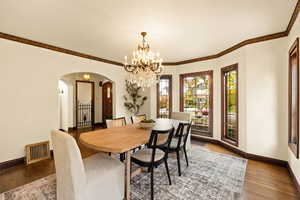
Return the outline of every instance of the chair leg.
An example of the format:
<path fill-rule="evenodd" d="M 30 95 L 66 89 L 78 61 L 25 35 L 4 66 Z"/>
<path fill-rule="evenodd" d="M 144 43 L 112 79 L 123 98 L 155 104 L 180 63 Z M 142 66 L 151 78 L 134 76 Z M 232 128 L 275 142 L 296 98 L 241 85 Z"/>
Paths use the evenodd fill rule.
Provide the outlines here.
<path fill-rule="evenodd" d="M 172 185 L 169 171 L 167 160 L 165 159 L 164 163 L 165 161 L 165 165 L 168 177 L 169 183 L 169 185 Z"/>
<path fill-rule="evenodd" d="M 178 172 L 179 176 L 181 176 L 181 172 L 180 161 L 180 156 L 179 151 L 176 151 L 177 157 L 178 168 Z"/>
<path fill-rule="evenodd" d="M 183 148 L 186 160 L 186 163 L 188 167 L 189 165 L 187 154 L 185 146 L 184 148 Z"/>
<path fill-rule="evenodd" d="M 151 200 L 154 200 L 154 167 L 151 167 Z"/>
<path fill-rule="evenodd" d="M 122 153 L 120 155 L 120 160 L 122 163 L 125 159 L 125 155 L 126 154 Z"/>

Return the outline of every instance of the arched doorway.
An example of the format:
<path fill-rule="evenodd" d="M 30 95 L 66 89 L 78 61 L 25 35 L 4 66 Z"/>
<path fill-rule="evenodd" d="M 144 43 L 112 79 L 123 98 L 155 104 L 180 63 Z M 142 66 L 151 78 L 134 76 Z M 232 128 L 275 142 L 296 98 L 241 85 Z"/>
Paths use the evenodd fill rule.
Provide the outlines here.
<path fill-rule="evenodd" d="M 77 72 L 64 75 L 60 78 L 59 83 L 59 105 L 60 129 L 67 131 L 71 129 L 91 129 L 103 126 L 105 122 L 105 118 L 103 116 L 103 110 L 107 113 L 109 109 L 111 115 L 111 119 L 113 115 L 114 103 L 113 97 L 114 92 L 113 88 L 114 84 L 111 80 L 99 74 L 87 72 Z M 103 87 L 106 83 L 110 83 L 110 94 L 111 106 L 107 106 L 106 104 L 103 104 Z"/>

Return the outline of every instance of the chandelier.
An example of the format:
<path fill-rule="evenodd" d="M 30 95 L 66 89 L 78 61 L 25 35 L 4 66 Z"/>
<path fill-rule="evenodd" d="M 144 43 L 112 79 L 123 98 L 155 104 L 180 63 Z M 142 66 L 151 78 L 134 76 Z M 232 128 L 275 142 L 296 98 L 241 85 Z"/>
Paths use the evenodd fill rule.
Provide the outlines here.
<path fill-rule="evenodd" d="M 128 73 L 127 81 L 129 81 L 129 83 L 136 84 L 140 87 L 144 88 L 147 87 L 151 87 L 151 86 L 156 84 L 162 71 L 162 63 L 163 59 L 159 57 L 159 53 L 155 53 L 150 50 L 150 46 L 148 42 L 146 41 L 145 37 L 147 34 L 146 32 L 142 32 L 141 34 L 143 38 L 142 43 L 138 45 L 138 49 L 134 51 L 133 52 L 132 57 L 129 63 L 128 62 L 127 56 L 125 56 L 125 59 L 124 68 Z"/>

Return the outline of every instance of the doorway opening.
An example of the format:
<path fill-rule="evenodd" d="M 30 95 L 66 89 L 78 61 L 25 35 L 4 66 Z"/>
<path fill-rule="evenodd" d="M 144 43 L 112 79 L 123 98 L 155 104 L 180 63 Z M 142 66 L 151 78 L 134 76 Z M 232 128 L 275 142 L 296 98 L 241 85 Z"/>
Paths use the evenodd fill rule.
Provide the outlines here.
<path fill-rule="evenodd" d="M 104 117 L 102 117 L 104 121 L 108 119 L 112 119 L 113 117 L 112 109 L 113 105 L 112 99 L 113 97 L 112 88 L 112 84 L 111 82 L 107 82 L 103 84 L 102 89 L 102 105 L 103 109 L 102 116 Z"/>
<path fill-rule="evenodd" d="M 94 127 L 95 122 L 94 117 L 95 119 L 94 112 L 95 114 L 94 101 L 94 95 L 95 97 L 94 90 L 94 82 L 90 81 L 86 81 L 76 80 L 76 128 L 89 128 Z"/>
<path fill-rule="evenodd" d="M 114 112 L 114 83 L 109 79 L 99 74 L 86 72 L 78 72 L 64 75 L 60 78 L 58 87 L 59 93 L 59 128 L 67 132 L 69 131 L 75 130 L 83 132 L 100 128 L 104 127 L 105 120 L 109 118 L 113 118 Z M 107 90 L 109 90 L 110 95 L 107 97 Z M 107 89 L 107 85 L 110 85 L 109 89 Z M 104 95 L 104 90 L 106 91 L 106 95 Z M 105 102 L 110 102 L 110 104 L 104 103 Z M 106 114 L 103 113 L 110 113 Z"/>

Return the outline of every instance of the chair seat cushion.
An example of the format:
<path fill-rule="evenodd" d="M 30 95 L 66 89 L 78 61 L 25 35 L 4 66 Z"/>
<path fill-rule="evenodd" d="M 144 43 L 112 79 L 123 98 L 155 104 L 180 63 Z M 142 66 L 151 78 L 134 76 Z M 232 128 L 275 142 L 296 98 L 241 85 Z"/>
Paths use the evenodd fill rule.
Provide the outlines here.
<path fill-rule="evenodd" d="M 154 150 L 150 149 L 143 149 L 139 151 L 138 151 L 132 155 L 133 158 L 140 161 L 150 163 L 152 158 L 152 151 Z M 160 150 L 161 149 L 156 149 L 155 156 L 155 157 L 154 161 L 158 161 L 162 159 L 163 158 L 165 154 L 164 151 Z"/>
<path fill-rule="evenodd" d="M 122 199 L 124 195 L 124 175 L 125 171 L 123 163 L 117 159 L 101 153 L 99 153 L 86 158 L 83 160 L 87 178 L 87 193 L 88 199 L 99 199 L 99 197 L 106 199 Z"/>

